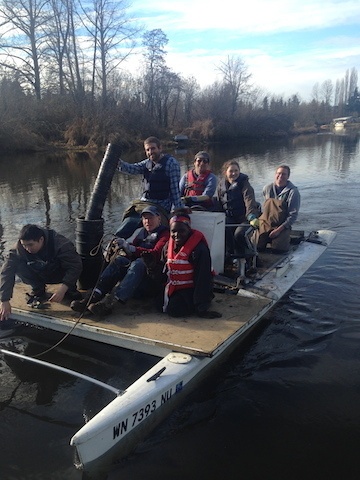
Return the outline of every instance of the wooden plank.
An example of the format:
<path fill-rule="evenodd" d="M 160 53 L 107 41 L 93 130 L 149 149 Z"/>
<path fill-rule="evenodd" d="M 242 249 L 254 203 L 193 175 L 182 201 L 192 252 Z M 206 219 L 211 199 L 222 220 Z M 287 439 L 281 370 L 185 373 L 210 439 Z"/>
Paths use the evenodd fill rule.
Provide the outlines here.
<path fill-rule="evenodd" d="M 221 313 L 223 317 L 215 319 L 205 319 L 193 316 L 177 318 L 170 317 L 166 314 L 158 313 L 151 299 L 131 300 L 125 305 L 117 304 L 112 314 L 101 319 L 88 312 L 80 319 L 81 325 L 96 327 L 96 333 L 100 342 L 105 335 L 107 343 L 110 335 L 124 334 L 129 338 L 133 337 L 138 341 L 143 340 L 172 350 L 175 345 L 177 351 L 189 352 L 209 355 L 248 321 L 272 304 L 270 299 L 245 297 L 235 295 L 217 293 L 215 297 L 211 309 Z M 71 310 L 68 302 L 50 304 L 46 303 L 44 309 L 35 309 L 27 305 L 25 294 L 29 287 L 21 283 L 17 283 L 14 290 L 14 295 L 11 302 L 14 312 L 14 318 L 16 318 L 16 310 L 27 312 L 26 316 L 29 323 L 38 324 L 37 319 L 43 317 L 52 318 L 63 324 L 71 327 L 78 319 L 79 315 Z M 56 286 L 50 285 L 49 292 L 55 291 Z"/>

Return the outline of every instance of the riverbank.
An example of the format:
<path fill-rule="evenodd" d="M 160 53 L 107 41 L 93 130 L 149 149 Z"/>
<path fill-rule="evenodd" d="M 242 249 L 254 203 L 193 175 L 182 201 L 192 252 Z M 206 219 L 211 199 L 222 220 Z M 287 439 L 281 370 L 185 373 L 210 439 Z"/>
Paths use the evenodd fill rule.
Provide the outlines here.
<path fill-rule="evenodd" d="M 302 135 L 312 135 L 325 132 L 331 132 L 335 131 L 333 124 L 325 124 L 318 126 L 313 125 L 306 127 L 294 127 L 288 130 L 279 130 L 269 133 L 258 131 L 242 136 L 237 136 L 232 139 L 226 139 L 226 143 L 222 138 L 212 139 L 201 139 L 196 136 L 187 135 L 187 141 L 175 141 L 176 136 L 171 136 L 165 133 L 159 137 L 164 147 L 176 149 L 176 148 L 185 149 L 189 148 L 198 149 L 205 149 L 209 146 L 225 143 L 235 145 L 252 143 L 257 140 L 267 140 L 296 137 Z M 28 135 L 22 136 L 21 131 L 12 143 L 7 145 L 2 140 L 0 135 L 0 143 L 3 153 L 26 153 L 30 154 L 37 153 L 55 153 L 62 152 L 87 153 L 93 155 L 105 152 L 107 143 L 100 146 L 93 142 L 83 145 L 72 142 L 60 141 L 47 141 L 37 136 L 33 136 L 30 140 Z M 129 151 L 143 148 L 143 139 L 140 139 L 123 137 L 119 134 L 110 134 L 108 138 L 108 143 L 114 143 L 118 145 L 125 151 Z M 360 131 L 360 123 L 348 123 L 343 130 L 345 132 L 353 132 Z"/>

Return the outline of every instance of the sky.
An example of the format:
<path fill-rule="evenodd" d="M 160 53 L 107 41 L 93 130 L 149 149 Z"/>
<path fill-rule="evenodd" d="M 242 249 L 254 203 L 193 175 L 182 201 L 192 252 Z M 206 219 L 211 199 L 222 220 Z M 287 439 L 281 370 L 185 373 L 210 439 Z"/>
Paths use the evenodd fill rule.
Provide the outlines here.
<path fill-rule="evenodd" d="M 222 79 L 218 67 L 230 57 L 241 57 L 251 75 L 251 83 L 266 93 L 287 98 L 296 93 L 304 101 L 311 101 L 313 88 L 316 83 L 320 85 L 327 80 L 331 80 L 335 86 L 336 81 L 344 78 L 347 69 L 355 68 L 360 72 L 360 0 L 219 0 L 131 0 L 131 6 L 127 12 L 143 25 L 147 31 L 160 28 L 168 38 L 166 62 L 171 69 L 184 77 L 194 76 L 202 88 Z"/>

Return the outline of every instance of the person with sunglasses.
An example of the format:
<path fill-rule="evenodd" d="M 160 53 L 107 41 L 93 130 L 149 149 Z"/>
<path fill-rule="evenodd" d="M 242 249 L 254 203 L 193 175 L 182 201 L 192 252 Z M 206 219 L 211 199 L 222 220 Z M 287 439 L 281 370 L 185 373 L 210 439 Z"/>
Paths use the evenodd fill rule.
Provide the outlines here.
<path fill-rule="evenodd" d="M 210 171 L 210 159 L 209 154 L 205 151 L 199 151 L 194 158 L 194 168 L 185 173 L 181 179 L 179 185 L 181 197 L 185 205 L 191 208 L 212 211 L 214 207 L 213 200 L 217 185 L 217 176 Z"/>

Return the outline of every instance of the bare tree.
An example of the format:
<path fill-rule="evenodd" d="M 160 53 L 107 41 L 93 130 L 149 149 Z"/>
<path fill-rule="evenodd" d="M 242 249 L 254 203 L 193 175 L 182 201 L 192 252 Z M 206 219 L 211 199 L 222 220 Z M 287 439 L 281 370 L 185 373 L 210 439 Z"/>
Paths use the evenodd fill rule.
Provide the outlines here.
<path fill-rule="evenodd" d="M 126 12 L 128 5 L 125 0 L 93 0 L 91 9 L 85 6 L 85 2 L 81 3 L 83 15 L 82 18 L 83 25 L 90 36 L 93 45 L 92 82 L 92 94 L 94 95 L 96 84 L 96 80 L 99 79 L 103 107 L 106 103 L 108 94 L 108 81 L 110 74 L 119 67 L 119 65 L 127 59 L 135 45 L 134 40 L 135 35 L 139 32 L 140 28 L 135 28 Z"/>
<path fill-rule="evenodd" d="M 53 15 L 50 7 L 50 0 L 2 0 L 2 4 L 0 8 L 0 16 L 3 21 L 3 27 L 7 28 L 0 42 L 0 65 L 16 73 L 28 84 L 33 88 L 37 99 L 41 99 L 41 60 L 43 56 L 47 34 L 47 27 Z"/>
<path fill-rule="evenodd" d="M 330 105 L 331 104 L 331 100 L 333 93 L 333 85 L 331 80 L 329 79 L 327 80 L 325 80 L 321 85 L 321 96 L 323 100 L 326 105 Z"/>
<path fill-rule="evenodd" d="M 157 81 L 161 79 L 163 68 L 167 66 L 165 60 L 166 52 L 164 48 L 168 42 L 168 38 L 161 29 L 155 29 L 145 33 L 143 36 L 143 45 L 145 48 L 144 56 L 145 60 L 145 72 L 143 80 L 144 84 L 144 90 L 146 98 L 146 107 L 150 114 L 153 115 L 155 107 L 156 99 L 155 101 L 157 86 Z"/>
<path fill-rule="evenodd" d="M 230 113 L 233 118 L 236 111 L 241 97 L 244 93 L 249 92 L 249 81 L 252 75 L 248 73 L 248 69 L 244 62 L 240 57 L 228 56 L 226 61 L 221 63 L 218 69 L 223 75 L 223 81 L 227 95 L 229 96 L 230 104 Z"/>
<path fill-rule="evenodd" d="M 349 97 L 351 97 L 354 93 L 358 83 L 358 73 L 356 68 L 352 68 L 350 73 L 349 88 Z"/>
<path fill-rule="evenodd" d="M 54 85 L 57 87 L 53 88 L 61 95 L 64 95 L 66 88 L 66 71 L 69 71 L 69 67 L 67 61 L 68 57 L 67 54 L 70 48 L 70 43 L 69 45 L 71 24 L 70 20 L 72 11 L 71 0 L 50 0 L 52 8 L 54 14 L 49 26 L 49 30 L 47 54 L 49 72 L 48 73 L 49 77 L 53 79 Z"/>
<path fill-rule="evenodd" d="M 312 98 L 314 101 L 318 103 L 319 101 L 320 95 L 319 91 L 320 89 L 319 84 L 320 83 L 316 82 L 313 87 L 312 90 Z"/>
<path fill-rule="evenodd" d="M 183 103 L 184 123 L 190 126 L 193 121 L 193 112 L 196 96 L 200 91 L 200 87 L 197 81 L 194 77 L 190 77 L 182 82 L 182 86 L 183 88 L 182 92 L 183 96 Z"/>

